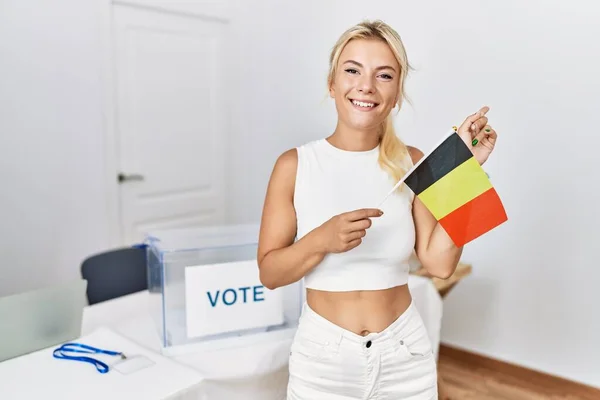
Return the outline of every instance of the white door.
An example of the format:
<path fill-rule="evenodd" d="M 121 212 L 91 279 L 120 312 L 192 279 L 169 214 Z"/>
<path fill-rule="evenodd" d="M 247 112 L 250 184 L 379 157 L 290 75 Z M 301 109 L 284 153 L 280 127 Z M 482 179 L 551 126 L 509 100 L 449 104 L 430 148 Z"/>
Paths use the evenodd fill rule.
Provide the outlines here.
<path fill-rule="evenodd" d="M 115 126 L 118 154 L 121 237 L 126 244 L 143 240 L 145 232 L 156 229 L 197 226 L 225 222 L 225 202 L 224 184 L 226 163 L 225 146 L 227 107 L 225 102 L 224 41 L 226 23 L 219 20 L 152 9 L 120 5 L 113 5 L 113 34 L 115 102 Z"/>

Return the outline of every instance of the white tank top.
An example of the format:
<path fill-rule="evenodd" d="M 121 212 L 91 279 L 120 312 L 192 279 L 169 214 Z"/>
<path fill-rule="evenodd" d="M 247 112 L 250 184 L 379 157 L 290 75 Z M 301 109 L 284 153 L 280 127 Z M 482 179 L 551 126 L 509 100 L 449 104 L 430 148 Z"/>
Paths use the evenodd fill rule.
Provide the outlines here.
<path fill-rule="evenodd" d="M 396 183 L 378 164 L 379 147 L 368 151 L 346 151 L 333 146 L 325 138 L 297 147 L 298 161 L 294 198 L 294 202 L 297 218 L 297 238 L 299 239 L 328 220 L 335 215 L 362 208 L 375 208 Z M 384 213 L 381 217 L 371 218 L 372 224 L 359 246 L 347 252 L 329 254 L 304 277 L 306 288 L 328 291 L 377 290 L 406 284 L 408 280 L 409 262 L 415 243 L 415 229 L 412 214 L 413 192 L 405 186 L 401 192 L 396 192 L 389 197 L 381 208 Z"/>

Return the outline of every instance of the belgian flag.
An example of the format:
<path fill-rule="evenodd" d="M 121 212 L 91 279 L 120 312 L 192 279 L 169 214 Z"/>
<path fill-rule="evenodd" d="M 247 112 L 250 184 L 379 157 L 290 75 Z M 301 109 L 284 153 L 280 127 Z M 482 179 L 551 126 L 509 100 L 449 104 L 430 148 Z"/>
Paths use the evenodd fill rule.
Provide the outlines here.
<path fill-rule="evenodd" d="M 416 164 L 396 186 L 404 182 L 424 204 L 449 235 L 456 246 L 460 247 L 493 229 L 506 221 L 507 215 L 498 194 L 492 185 L 487 175 L 457 132 L 453 130 L 434 150 Z"/>

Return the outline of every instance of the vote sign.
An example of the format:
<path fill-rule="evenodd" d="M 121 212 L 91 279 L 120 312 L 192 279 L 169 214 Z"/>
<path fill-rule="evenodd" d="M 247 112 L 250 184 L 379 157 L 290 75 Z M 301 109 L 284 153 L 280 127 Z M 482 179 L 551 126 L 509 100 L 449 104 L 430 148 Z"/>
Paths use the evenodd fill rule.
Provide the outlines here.
<path fill-rule="evenodd" d="M 190 266 L 185 268 L 186 309 L 187 337 L 194 337 L 239 331 L 249 329 L 279 325 L 284 322 L 283 299 L 280 289 L 272 290 L 267 289 L 260 283 L 258 266 L 256 260 L 205 265 Z"/>

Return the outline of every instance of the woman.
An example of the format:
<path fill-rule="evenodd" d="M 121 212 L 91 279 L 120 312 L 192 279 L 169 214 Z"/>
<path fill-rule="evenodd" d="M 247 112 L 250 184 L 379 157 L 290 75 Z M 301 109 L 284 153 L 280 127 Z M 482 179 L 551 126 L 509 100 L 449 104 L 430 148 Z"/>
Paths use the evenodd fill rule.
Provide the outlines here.
<path fill-rule="evenodd" d="M 419 149 L 402 144 L 393 131 L 391 111 L 403 102 L 405 81 L 409 66 L 401 39 L 392 28 L 380 21 L 359 23 L 344 33 L 331 51 L 328 83 L 330 95 L 335 101 L 338 117 L 336 129 L 329 137 L 286 151 L 276 161 L 268 187 L 262 216 L 258 254 L 261 281 L 269 290 L 284 286 L 305 278 L 306 302 L 292 346 L 289 367 L 288 399 L 437 399 L 436 363 L 428 336 L 408 289 L 408 260 L 414 250 L 422 264 L 433 276 L 445 278 L 453 274 L 463 249 L 457 248 L 433 216 L 408 188 L 402 185 L 387 199 L 383 210 L 368 208 L 379 203 L 398 181 L 423 155 Z M 496 132 L 489 126 L 485 107 L 464 121 L 458 132 L 482 165 L 495 147 Z"/>

